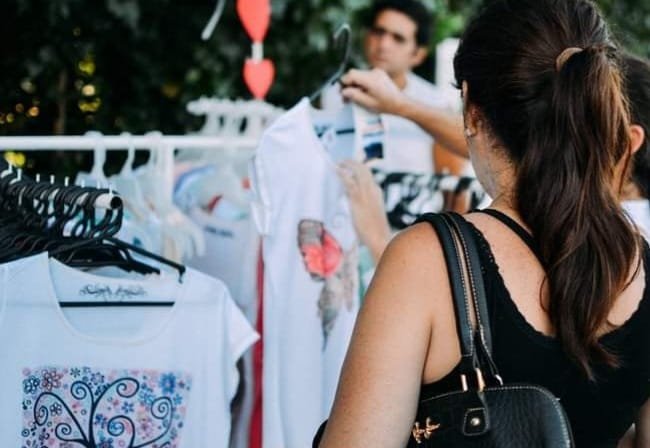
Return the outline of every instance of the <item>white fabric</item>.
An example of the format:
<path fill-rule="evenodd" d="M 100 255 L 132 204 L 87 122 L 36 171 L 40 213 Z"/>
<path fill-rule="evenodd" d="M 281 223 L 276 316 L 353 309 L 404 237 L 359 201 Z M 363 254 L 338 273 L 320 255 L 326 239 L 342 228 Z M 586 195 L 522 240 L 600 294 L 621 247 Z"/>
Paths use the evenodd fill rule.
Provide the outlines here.
<path fill-rule="evenodd" d="M 72 446 L 61 440 L 78 439 L 92 440 L 92 446 L 143 446 L 160 436 L 158 445 L 172 448 L 227 447 L 230 430 L 230 402 L 238 383 L 236 360 L 258 337 L 230 298 L 227 288 L 219 281 L 189 269 L 180 284 L 175 274 L 140 280 L 103 277 L 69 268 L 41 254 L 5 266 L 7 279 L 2 283 L 6 292 L 1 309 L 0 321 L 0 395 L 0 447 L 40 446 L 57 447 Z M 59 300 L 175 300 L 173 307 L 137 308 L 60 308 Z M 136 439 L 129 445 L 131 434 Z"/>
<path fill-rule="evenodd" d="M 260 238 L 254 223 L 250 214 L 240 219 L 232 219 L 222 218 L 206 212 L 198 207 L 189 210 L 189 217 L 203 230 L 206 242 L 206 253 L 202 256 L 195 257 L 188 261 L 189 266 L 224 282 L 236 303 L 240 307 L 251 324 L 255 324 L 257 308 L 256 275 Z M 215 213 L 222 204 L 217 204 Z"/>
<path fill-rule="evenodd" d="M 396 172 L 429 173 L 434 172 L 434 162 L 432 156 L 434 139 L 414 122 L 395 115 L 381 114 L 382 121 L 384 128 L 384 161 L 378 161 L 373 166 L 385 171 Z M 453 105 L 449 103 L 448 98 L 437 86 L 412 73 L 408 73 L 406 85 L 403 91 L 408 97 L 439 109 L 453 110 Z M 343 102 L 340 93 L 340 87 L 335 86 L 323 92 L 323 108 L 327 110 L 343 108 Z"/>
<path fill-rule="evenodd" d="M 216 216 L 223 205 L 221 201 L 211 215 L 198 207 L 191 210 L 189 216 L 204 231 L 206 244 L 206 254 L 188 261 L 188 265 L 211 276 L 221 279 L 230 290 L 235 301 L 251 324 L 255 325 L 257 318 L 257 265 L 260 246 L 260 239 L 250 213 L 240 219 L 227 219 Z M 248 448 L 249 442 L 251 415 L 253 411 L 254 383 L 252 350 L 248 350 L 242 355 L 243 364 L 242 391 L 238 411 L 234 413 L 235 416 L 230 448 Z"/>
<path fill-rule="evenodd" d="M 650 201 L 645 199 L 641 199 L 639 200 L 635 200 L 623 201 L 622 204 L 623 208 L 645 238 L 650 242 Z"/>
<path fill-rule="evenodd" d="M 350 159 L 358 159 L 363 162 L 363 150 L 361 146 L 361 140 L 357 136 L 354 110 L 350 105 L 346 105 L 338 109 L 327 110 L 319 109 L 312 110 L 311 118 L 316 132 L 319 137 L 323 147 L 334 162 L 338 162 Z M 337 134 L 337 132 L 346 132 L 343 134 Z"/>
<path fill-rule="evenodd" d="M 358 309 L 357 243 L 345 190 L 336 173 L 334 164 L 314 132 L 311 107 L 307 99 L 303 99 L 299 104 L 278 119 L 264 134 L 253 163 L 251 176 L 255 198 L 253 209 L 258 228 L 263 235 L 264 289 L 263 448 L 289 448 L 310 446 L 315 431 L 329 413 Z"/>

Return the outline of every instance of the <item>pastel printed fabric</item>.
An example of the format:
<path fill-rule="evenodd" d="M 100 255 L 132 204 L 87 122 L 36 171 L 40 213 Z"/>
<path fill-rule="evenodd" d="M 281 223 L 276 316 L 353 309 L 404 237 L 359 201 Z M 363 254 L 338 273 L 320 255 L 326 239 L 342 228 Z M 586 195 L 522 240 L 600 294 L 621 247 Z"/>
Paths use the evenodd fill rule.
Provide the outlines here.
<path fill-rule="evenodd" d="M 22 448 L 47 446 L 74 447 L 79 446 L 109 448 L 162 447 L 177 448 L 181 439 L 191 381 L 190 375 L 176 372 L 161 372 L 153 370 L 107 370 L 84 367 L 59 368 L 55 367 L 43 367 L 34 369 L 24 369 L 22 409 L 23 413 Z"/>
<path fill-rule="evenodd" d="M 0 373 L 0 448 L 175 448 L 228 447 L 231 430 L 231 404 L 240 380 L 236 365 L 239 358 L 258 337 L 221 281 L 188 268 L 181 283 L 173 272 L 144 277 L 118 272 L 84 272 L 62 264 L 45 253 L 0 266 Z M 118 299 L 124 301 L 174 301 L 172 307 L 99 307 L 61 308 L 61 301 L 98 301 Z"/>

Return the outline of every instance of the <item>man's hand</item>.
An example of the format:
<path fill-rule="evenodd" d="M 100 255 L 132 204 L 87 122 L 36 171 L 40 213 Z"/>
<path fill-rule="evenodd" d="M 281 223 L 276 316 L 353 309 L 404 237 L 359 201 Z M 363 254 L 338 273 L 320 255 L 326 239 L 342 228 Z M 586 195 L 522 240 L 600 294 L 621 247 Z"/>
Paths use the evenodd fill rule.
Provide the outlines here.
<path fill-rule="evenodd" d="M 368 167 L 356 161 L 345 161 L 340 164 L 338 172 L 348 194 L 354 225 L 360 240 L 370 251 L 375 261 L 379 260 L 391 237 L 390 229 L 385 210 L 382 191 L 375 182 Z"/>
<path fill-rule="evenodd" d="M 340 79 L 343 86 L 341 92 L 344 98 L 358 104 L 371 111 L 396 115 L 400 115 L 405 105 L 409 100 L 404 93 L 403 94 L 386 73 L 382 69 L 364 70 L 351 69 Z"/>
<path fill-rule="evenodd" d="M 343 86 L 341 92 L 344 98 L 375 112 L 399 116 L 415 123 L 442 145 L 461 157 L 469 158 L 469 152 L 463 130 L 462 117 L 428 105 L 420 98 L 409 98 L 397 87 L 386 73 L 378 68 L 368 71 L 352 69 L 345 74 L 341 79 Z"/>

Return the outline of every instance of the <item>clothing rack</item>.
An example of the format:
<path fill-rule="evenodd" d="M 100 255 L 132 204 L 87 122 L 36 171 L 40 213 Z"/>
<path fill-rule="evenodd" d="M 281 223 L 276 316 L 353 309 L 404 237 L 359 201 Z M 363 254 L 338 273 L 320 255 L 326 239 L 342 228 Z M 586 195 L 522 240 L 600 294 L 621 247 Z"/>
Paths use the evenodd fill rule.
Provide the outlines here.
<path fill-rule="evenodd" d="M 154 150 L 162 156 L 164 168 L 161 174 L 159 194 L 171 198 L 173 189 L 173 167 L 174 149 L 204 149 L 208 150 L 231 149 L 255 149 L 259 139 L 250 137 L 236 136 L 166 135 L 153 132 L 145 135 L 131 135 L 127 133 L 119 135 L 103 135 L 98 133 L 74 136 L 32 136 L 0 137 L 0 153 L 6 151 L 55 151 L 59 150 L 76 151 L 117 150 L 125 151 L 131 149 Z M 111 209 L 115 207 L 115 195 L 109 194 L 99 197 L 96 205 L 98 208 Z"/>
<path fill-rule="evenodd" d="M 187 104 L 186 108 L 189 113 L 198 116 L 205 116 L 205 122 L 200 132 L 204 135 L 223 135 L 224 131 L 227 135 L 238 135 L 231 132 L 239 133 L 240 136 L 253 137 L 259 137 L 267 126 L 285 111 L 261 100 L 234 100 L 212 97 L 202 97 Z"/>
<path fill-rule="evenodd" d="M 103 149 L 112 150 L 125 150 L 131 147 L 137 149 L 176 148 L 214 149 L 225 148 L 233 148 L 254 149 L 258 143 L 258 139 L 250 137 L 195 136 L 151 135 L 107 135 L 98 137 L 94 136 L 78 135 L 80 136 L 34 136 L 0 137 L 0 151 L 18 150 L 23 151 L 86 150 L 95 150 L 99 144 Z"/>

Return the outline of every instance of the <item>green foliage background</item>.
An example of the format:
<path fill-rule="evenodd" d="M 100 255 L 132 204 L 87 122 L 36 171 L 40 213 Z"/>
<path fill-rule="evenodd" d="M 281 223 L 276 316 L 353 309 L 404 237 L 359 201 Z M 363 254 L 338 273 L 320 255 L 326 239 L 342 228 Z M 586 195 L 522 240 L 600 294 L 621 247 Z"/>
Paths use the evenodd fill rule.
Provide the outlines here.
<path fill-rule="evenodd" d="M 210 41 L 201 42 L 200 33 L 212 12 L 214 1 L 204 0 L 4 0 L 0 28 L 0 135 L 51 134 L 78 134 L 93 129 L 108 133 L 127 131 L 139 133 L 157 129 L 165 133 L 181 133 L 199 128 L 200 121 L 185 112 L 185 103 L 202 95 L 236 98 L 250 98 L 241 78 L 241 68 L 250 51 L 250 43 L 235 13 L 235 1 L 228 1 L 224 14 Z M 317 87 L 336 64 L 337 54 L 328 50 L 330 33 L 343 21 L 352 22 L 356 40 L 360 39 L 359 14 L 371 0 L 272 0 L 272 24 L 265 43 L 265 53 L 276 65 L 276 80 L 267 100 L 286 107 Z M 650 0 L 599 0 L 622 40 L 636 52 L 650 57 Z M 435 38 L 432 47 L 443 38 L 459 34 L 469 16 L 482 0 L 426 0 L 436 17 Z M 434 68 L 430 59 L 419 71 L 429 78 Z M 358 52 L 354 57 L 357 64 L 362 61 Z"/>

